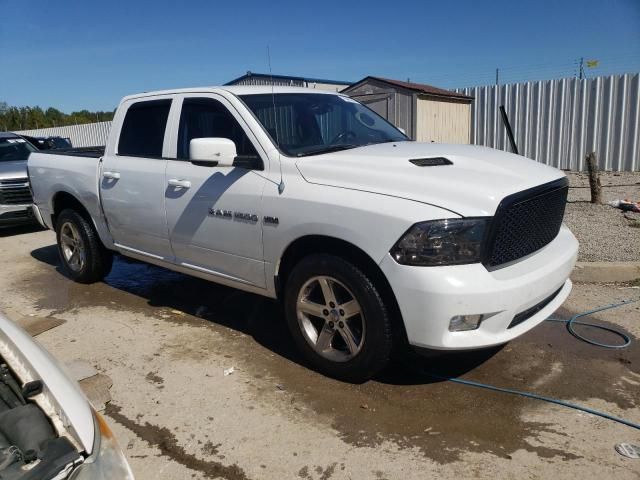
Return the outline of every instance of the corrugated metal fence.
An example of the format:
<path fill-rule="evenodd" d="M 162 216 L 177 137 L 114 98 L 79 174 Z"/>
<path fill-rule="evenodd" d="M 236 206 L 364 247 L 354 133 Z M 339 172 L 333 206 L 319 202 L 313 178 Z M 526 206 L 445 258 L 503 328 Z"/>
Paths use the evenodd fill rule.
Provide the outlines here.
<path fill-rule="evenodd" d="M 58 136 L 70 139 L 74 147 L 104 146 L 106 143 L 111 123 L 110 121 L 60 127 L 55 127 L 31 130 L 27 130 L 16 132 L 32 136 Z"/>
<path fill-rule="evenodd" d="M 521 154 L 543 163 L 565 169 L 582 170 L 586 169 L 585 154 L 595 151 L 601 169 L 620 171 L 640 171 L 640 74 L 626 74 L 582 80 L 575 78 L 467 88 L 455 90 L 475 98 L 472 104 L 471 141 L 475 144 L 509 150 L 508 141 L 499 110 L 500 105 L 504 105 L 515 135 L 516 143 Z"/>

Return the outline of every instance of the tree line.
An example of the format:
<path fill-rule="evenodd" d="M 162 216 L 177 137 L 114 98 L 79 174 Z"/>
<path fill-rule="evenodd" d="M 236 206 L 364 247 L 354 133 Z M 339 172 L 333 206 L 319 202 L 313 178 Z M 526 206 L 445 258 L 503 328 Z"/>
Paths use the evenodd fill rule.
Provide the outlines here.
<path fill-rule="evenodd" d="M 44 110 L 39 106 L 33 107 L 18 107 L 10 106 L 5 102 L 0 101 L 0 131 L 16 131 L 90 123 L 113 120 L 114 111 L 93 111 L 83 110 L 74 112 L 67 114 L 55 108 L 51 107 Z"/>

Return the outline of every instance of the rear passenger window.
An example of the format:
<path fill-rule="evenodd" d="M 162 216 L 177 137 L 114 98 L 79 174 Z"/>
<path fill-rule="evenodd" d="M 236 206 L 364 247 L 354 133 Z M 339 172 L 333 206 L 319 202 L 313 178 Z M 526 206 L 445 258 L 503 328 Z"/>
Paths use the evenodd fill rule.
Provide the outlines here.
<path fill-rule="evenodd" d="M 130 106 L 125 116 L 120 135 L 118 147 L 118 155 L 152 157 L 161 158 L 166 126 L 171 104 L 171 99 L 139 102 Z"/>

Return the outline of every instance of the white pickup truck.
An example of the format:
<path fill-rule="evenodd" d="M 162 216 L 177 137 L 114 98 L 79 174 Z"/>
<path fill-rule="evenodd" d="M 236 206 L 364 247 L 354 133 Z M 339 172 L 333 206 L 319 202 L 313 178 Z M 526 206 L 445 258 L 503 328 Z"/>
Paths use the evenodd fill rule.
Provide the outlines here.
<path fill-rule="evenodd" d="M 119 105 L 105 150 L 31 153 L 28 166 L 37 217 L 44 226 L 56 230 L 61 261 L 72 279 L 87 283 L 101 280 L 110 271 L 113 252 L 282 301 L 294 342 L 311 365 L 325 374 L 355 382 L 367 380 L 385 366 L 394 346 L 447 350 L 473 349 L 503 344 L 533 328 L 563 303 L 572 288 L 569 276 L 577 257 L 578 241 L 562 223 L 568 187 L 564 173 L 519 156 L 483 147 L 416 143 L 371 110 L 344 95 L 297 88 L 237 87 L 198 88 L 155 92 L 125 97 Z"/>

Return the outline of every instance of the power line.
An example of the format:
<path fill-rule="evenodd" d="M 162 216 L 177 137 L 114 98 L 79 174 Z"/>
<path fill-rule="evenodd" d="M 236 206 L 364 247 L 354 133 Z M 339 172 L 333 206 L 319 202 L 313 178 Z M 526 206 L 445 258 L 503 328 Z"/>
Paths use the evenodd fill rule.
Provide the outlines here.
<path fill-rule="evenodd" d="M 453 79 L 457 85 L 470 84 L 515 83 L 525 81 L 546 80 L 570 77 L 585 77 L 587 73 L 595 73 L 599 75 L 621 73 L 640 69 L 640 53 L 633 52 L 603 56 L 597 55 L 582 58 L 582 68 L 580 68 L 580 60 L 575 58 L 561 62 L 542 62 L 535 64 L 531 63 L 507 66 L 501 66 L 495 70 L 476 64 L 475 66 L 467 65 L 468 69 L 466 75 L 441 73 L 425 75 L 425 80 L 432 83 L 441 83 L 450 84 Z M 598 58 L 599 64 L 594 71 L 586 69 L 584 63 L 586 58 Z"/>

